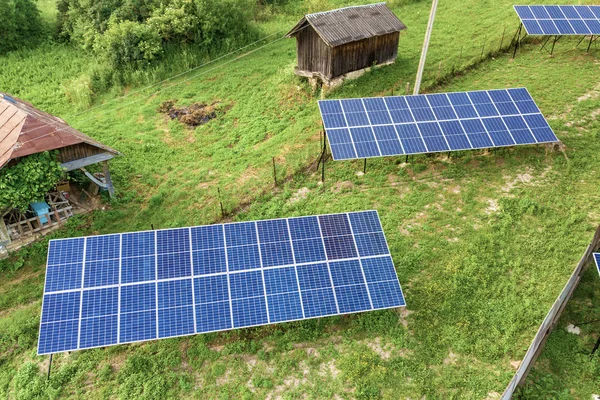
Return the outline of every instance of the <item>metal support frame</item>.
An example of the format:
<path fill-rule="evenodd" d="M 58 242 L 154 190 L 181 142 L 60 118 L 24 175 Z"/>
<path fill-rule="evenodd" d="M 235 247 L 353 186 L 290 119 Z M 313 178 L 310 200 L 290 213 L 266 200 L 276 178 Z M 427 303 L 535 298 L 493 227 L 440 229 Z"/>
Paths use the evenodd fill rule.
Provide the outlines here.
<path fill-rule="evenodd" d="M 560 39 L 563 36 L 559 35 L 554 35 L 554 39 L 552 43 L 551 49 L 549 52 L 549 53 L 552 57 L 554 49 L 555 45 Z M 552 36 L 548 36 L 546 40 L 544 42 L 540 51 L 544 50 L 548 51 L 546 48 L 546 44 L 547 44 L 551 37 Z"/>
<path fill-rule="evenodd" d="M 47 380 L 51 379 L 50 378 L 52 362 L 53 355 L 51 352 L 50 356 L 48 368 L 47 375 Z"/>
<path fill-rule="evenodd" d="M 523 26 L 523 25 L 524 24 L 520 23 L 519 27 L 513 38 L 514 43 L 513 60 L 516 56 L 516 54 L 518 47 L 520 47 L 521 38 L 521 34 Z"/>
<path fill-rule="evenodd" d="M 593 356 L 597 350 L 600 346 L 600 337 L 599 337 L 595 344 L 595 345 L 590 355 L 591 356 Z"/>
<path fill-rule="evenodd" d="M 115 197 L 115 192 L 109 169 L 108 161 L 103 161 L 102 166 L 103 164 L 103 170 L 105 178 L 107 189 L 109 193 L 111 199 Z"/>
<path fill-rule="evenodd" d="M 590 39 L 586 52 L 590 52 L 589 51 L 593 42 L 595 42 L 598 38 L 600 36 L 596 36 L 594 39 L 594 35 L 591 35 Z"/>
<path fill-rule="evenodd" d="M 325 164 L 326 160 L 327 142 L 327 138 L 326 131 L 327 130 L 323 129 L 323 147 L 321 157 L 322 166 L 321 164 L 322 172 L 322 181 L 324 184 L 325 180 Z"/>
<path fill-rule="evenodd" d="M 367 158 L 364 159 L 363 174 L 366 174 L 367 162 Z"/>

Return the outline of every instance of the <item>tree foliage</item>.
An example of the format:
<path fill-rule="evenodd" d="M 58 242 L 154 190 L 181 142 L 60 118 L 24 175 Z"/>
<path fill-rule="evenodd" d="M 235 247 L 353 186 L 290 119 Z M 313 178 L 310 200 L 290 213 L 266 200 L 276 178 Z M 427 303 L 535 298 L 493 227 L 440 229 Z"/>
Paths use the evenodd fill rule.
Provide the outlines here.
<path fill-rule="evenodd" d="M 13 208 L 24 210 L 28 207 L 29 203 L 43 200 L 45 195 L 61 178 L 64 171 L 57 159 L 57 152 L 44 152 L 26 157 L 13 166 L 0 169 L 0 209 Z"/>
<path fill-rule="evenodd" d="M 86 0 L 59 0 L 58 11 L 59 36 L 84 48 L 93 50 L 112 67 L 117 69 L 126 67 L 141 68 L 161 58 L 167 45 L 197 44 L 205 50 L 221 50 L 244 43 L 255 37 L 256 33 L 250 23 L 255 3 L 251 0 L 104 0 L 98 1 Z"/>
<path fill-rule="evenodd" d="M 34 44 L 41 36 L 43 31 L 42 24 L 36 4 L 33 0 L 0 0 L 0 54 L 4 53 Z"/>

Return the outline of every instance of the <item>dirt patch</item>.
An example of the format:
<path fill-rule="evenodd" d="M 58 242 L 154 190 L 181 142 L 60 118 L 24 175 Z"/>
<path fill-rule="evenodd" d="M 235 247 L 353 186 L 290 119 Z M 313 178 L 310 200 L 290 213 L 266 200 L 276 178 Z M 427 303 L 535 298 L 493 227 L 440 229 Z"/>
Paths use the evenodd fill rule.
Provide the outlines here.
<path fill-rule="evenodd" d="M 458 355 L 457 355 L 451 351 L 450 351 L 447 357 L 443 360 L 443 364 L 446 365 L 455 365 L 458 359 Z"/>
<path fill-rule="evenodd" d="M 500 210 L 499 204 L 497 199 L 488 199 L 488 206 L 485 211 L 488 215 L 492 214 Z"/>
<path fill-rule="evenodd" d="M 511 360 L 510 363 L 511 367 L 516 370 L 518 369 L 521 363 L 521 360 Z"/>
<path fill-rule="evenodd" d="M 392 352 L 387 345 L 382 345 L 382 342 L 380 337 L 376 337 L 372 342 L 367 342 L 366 345 L 372 350 L 380 356 L 383 360 L 387 360 L 391 358 Z"/>
<path fill-rule="evenodd" d="M 321 376 L 326 376 L 331 375 L 334 379 L 338 377 L 340 373 L 340 370 L 336 367 L 335 363 L 335 359 L 330 361 L 326 363 L 323 363 L 320 365 L 318 375 Z"/>
<path fill-rule="evenodd" d="M 306 199 L 311 190 L 306 187 L 303 187 L 294 193 L 288 201 L 288 203 L 292 204 L 302 200 Z"/>
<path fill-rule="evenodd" d="M 331 191 L 334 193 L 339 193 L 349 191 L 354 187 L 353 183 L 349 181 L 343 181 L 341 182 L 336 182 L 336 184 L 332 187 Z"/>
<path fill-rule="evenodd" d="M 201 103 L 194 103 L 188 106 L 177 107 L 176 104 L 177 100 L 168 100 L 159 105 L 158 112 L 166 114 L 172 119 L 170 120 L 176 119 L 189 127 L 196 127 L 207 123 L 218 116 L 223 114 L 227 111 L 222 107 L 223 103 L 215 102 L 211 104 Z"/>

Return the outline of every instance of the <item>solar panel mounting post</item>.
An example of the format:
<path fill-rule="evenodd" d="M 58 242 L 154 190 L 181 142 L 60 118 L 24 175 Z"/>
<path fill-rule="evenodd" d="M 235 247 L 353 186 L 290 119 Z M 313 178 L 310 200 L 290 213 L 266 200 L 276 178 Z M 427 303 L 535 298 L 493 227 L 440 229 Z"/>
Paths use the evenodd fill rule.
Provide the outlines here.
<path fill-rule="evenodd" d="M 363 173 L 364 174 L 366 174 L 367 161 L 366 157 L 364 160 Z"/>
<path fill-rule="evenodd" d="M 594 40 L 594 35 L 591 35 L 589 43 L 587 48 L 586 53 L 589 52 L 589 51 L 591 47 L 591 45 Z"/>
<path fill-rule="evenodd" d="M 519 27 L 516 34 L 515 35 L 516 38 L 515 43 L 513 54 L 513 60 L 516 56 L 517 49 L 520 45 L 521 35 L 521 33 L 523 27 L 523 23 L 520 23 Z"/>
<path fill-rule="evenodd" d="M 47 376 L 47 380 L 49 381 L 51 372 L 51 368 L 53 355 L 51 352 L 48 366 Z"/>

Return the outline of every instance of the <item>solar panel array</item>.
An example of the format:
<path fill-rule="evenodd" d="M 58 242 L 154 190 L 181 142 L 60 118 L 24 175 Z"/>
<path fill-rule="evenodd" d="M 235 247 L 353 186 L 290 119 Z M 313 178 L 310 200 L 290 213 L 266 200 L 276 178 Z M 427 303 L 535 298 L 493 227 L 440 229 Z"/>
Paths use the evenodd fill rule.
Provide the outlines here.
<path fill-rule="evenodd" d="M 522 5 L 516 5 L 514 7 L 529 35 L 600 35 L 600 6 L 570 5 L 534 5 L 530 6 Z"/>
<path fill-rule="evenodd" d="M 391 97 L 326 100 L 318 101 L 324 125 L 334 160 L 339 160 L 474 149 L 554 142 L 558 140 L 527 90 L 523 88 L 513 89 L 463 92 Z"/>
<path fill-rule="evenodd" d="M 593 253 L 594 257 L 597 268 L 600 274 L 600 253 Z"/>
<path fill-rule="evenodd" d="M 51 240 L 49 248 L 38 348 L 38 354 L 44 354 L 216 331 L 341 314 L 403 306 L 405 302 L 377 212 L 366 211 L 348 213 L 119 234 L 79 238 Z"/>

